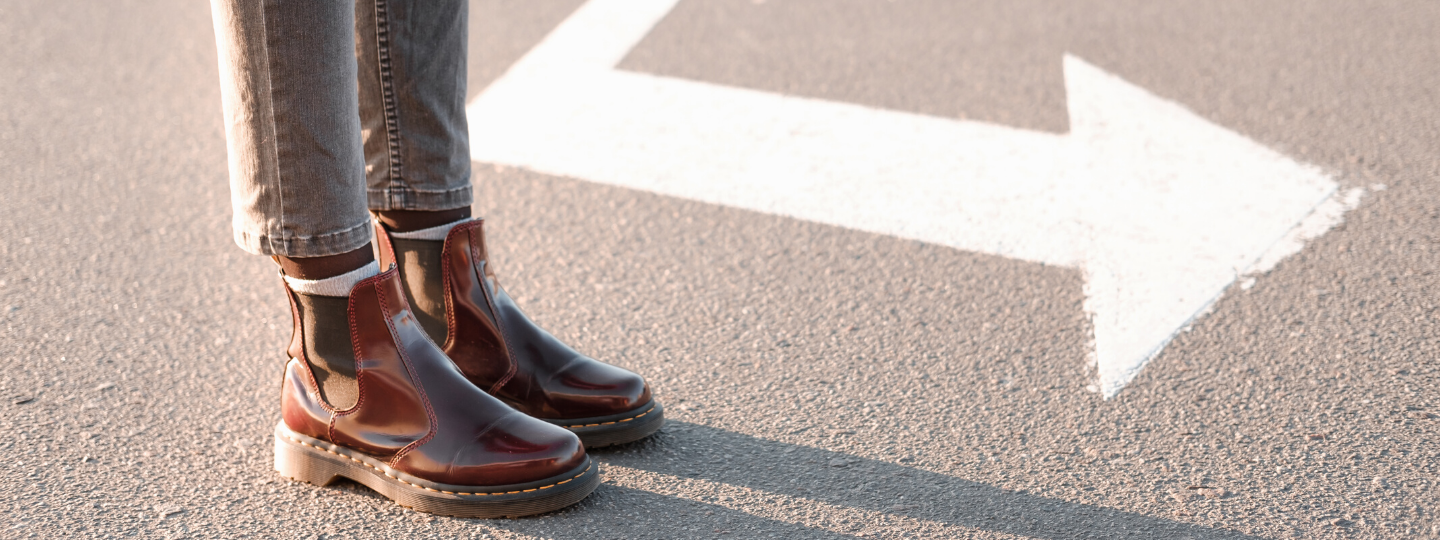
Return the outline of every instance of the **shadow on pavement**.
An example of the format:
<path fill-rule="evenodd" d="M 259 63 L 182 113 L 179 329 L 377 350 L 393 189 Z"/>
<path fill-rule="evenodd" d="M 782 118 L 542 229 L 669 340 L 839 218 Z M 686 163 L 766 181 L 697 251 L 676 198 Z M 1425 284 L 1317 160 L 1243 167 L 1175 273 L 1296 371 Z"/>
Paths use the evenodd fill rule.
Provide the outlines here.
<path fill-rule="evenodd" d="M 825 539 L 847 539 L 856 537 L 798 524 L 775 520 L 720 506 L 643 490 L 614 485 L 608 482 L 601 486 L 586 500 L 568 509 L 549 514 L 509 520 L 476 520 L 484 525 L 518 533 L 549 538 L 747 538 L 755 536 L 781 538 Z"/>
<path fill-rule="evenodd" d="M 646 441 L 627 447 L 592 452 L 601 462 L 662 474 L 707 480 L 777 494 L 808 499 L 832 505 L 937 522 L 955 526 L 1036 538 L 1254 538 L 1241 533 L 1101 507 L 1016 492 L 910 467 L 820 449 L 783 443 L 690 423 L 670 421 L 664 431 Z"/>
<path fill-rule="evenodd" d="M 669 420 L 663 431 L 640 443 L 590 452 L 603 463 L 661 475 L 717 483 L 844 508 L 976 530 L 1043 539 L 1096 538 L 1240 539 L 1253 537 L 1238 532 L 1008 490 L 911 467 L 821 449 L 778 442 L 696 424 Z M 612 475 L 589 498 L 570 508 L 539 516 L 508 520 L 457 520 L 490 529 L 498 529 L 536 537 L 649 538 L 743 537 L 761 532 L 786 538 L 853 538 L 857 535 L 759 516 L 713 502 L 619 485 Z M 357 484 L 344 482 L 334 487 L 358 495 L 378 509 L 393 503 Z"/>
<path fill-rule="evenodd" d="M 513 519 L 479 519 L 443 518 L 435 522 L 447 526 L 451 532 L 475 528 L 506 531 L 541 538 L 743 538 L 760 530 L 768 537 L 819 539 L 843 539 L 856 537 L 798 524 L 775 520 L 720 506 L 673 496 L 620 486 L 607 482 L 599 486 L 591 496 L 572 507 L 545 514 Z M 393 509 L 394 503 L 365 486 L 345 479 L 325 488 L 318 488 L 305 484 L 304 488 L 340 491 L 353 496 L 375 510 Z M 429 521 L 429 515 L 406 511 L 410 520 Z M 371 534 L 379 531 L 367 529 Z"/>

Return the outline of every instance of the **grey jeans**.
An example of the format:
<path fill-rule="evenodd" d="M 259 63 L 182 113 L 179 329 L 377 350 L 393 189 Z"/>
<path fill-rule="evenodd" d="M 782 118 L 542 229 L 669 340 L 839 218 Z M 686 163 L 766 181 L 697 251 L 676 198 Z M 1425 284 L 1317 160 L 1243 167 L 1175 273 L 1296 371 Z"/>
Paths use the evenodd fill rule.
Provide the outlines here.
<path fill-rule="evenodd" d="M 473 200 L 465 107 L 466 85 L 467 0 L 211 0 L 216 31 L 227 142 L 235 240 L 245 250 L 256 254 L 310 257 L 344 253 L 364 246 L 371 238 L 369 210 L 445 210 L 469 206 Z"/>

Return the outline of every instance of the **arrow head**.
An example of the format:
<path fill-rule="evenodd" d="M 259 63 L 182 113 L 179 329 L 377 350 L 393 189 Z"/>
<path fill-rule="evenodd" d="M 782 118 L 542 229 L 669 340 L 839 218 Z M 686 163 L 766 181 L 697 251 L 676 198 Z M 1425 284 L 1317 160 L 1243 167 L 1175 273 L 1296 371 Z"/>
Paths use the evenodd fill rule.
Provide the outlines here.
<path fill-rule="evenodd" d="M 1087 277 L 1087 311 L 1092 319 L 1101 391 L 1106 398 L 1112 397 L 1183 328 L 1209 308 L 1233 281 L 1337 190 L 1338 183 L 1318 168 L 1297 162 L 1239 134 L 1205 120 L 1177 103 L 1167 101 L 1068 54 L 1064 60 L 1074 151 L 1069 153 L 1067 189 L 1084 199 L 1081 220 L 1089 226 L 1084 267 Z"/>

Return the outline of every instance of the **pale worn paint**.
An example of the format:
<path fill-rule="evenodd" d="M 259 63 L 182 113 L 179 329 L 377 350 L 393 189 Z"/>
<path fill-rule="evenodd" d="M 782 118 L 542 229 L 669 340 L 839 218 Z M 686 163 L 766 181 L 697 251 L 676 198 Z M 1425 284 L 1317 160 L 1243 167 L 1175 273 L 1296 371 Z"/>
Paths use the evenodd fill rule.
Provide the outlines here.
<path fill-rule="evenodd" d="M 614 66 L 672 8 L 676 0 L 590 0 L 469 105 L 473 158 L 607 184 L 1083 270 L 1101 394 L 1111 398 L 1186 325 L 1206 311 L 1240 274 L 1261 272 L 1334 224 L 1359 195 L 1344 194 L 1336 207 L 1337 182 L 1316 167 L 1301 164 L 1070 55 L 1063 58 L 1071 133 L 1051 134 L 615 70 Z"/>

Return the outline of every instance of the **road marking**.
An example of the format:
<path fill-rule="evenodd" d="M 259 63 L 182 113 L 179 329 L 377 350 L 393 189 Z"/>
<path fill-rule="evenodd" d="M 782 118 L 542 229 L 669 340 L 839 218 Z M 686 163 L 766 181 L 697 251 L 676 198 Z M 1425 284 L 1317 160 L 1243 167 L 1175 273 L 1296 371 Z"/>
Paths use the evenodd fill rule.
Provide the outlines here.
<path fill-rule="evenodd" d="M 1111 398 L 1183 328 L 1205 312 L 1238 277 L 1266 270 L 1338 222 L 1363 192 L 1339 192 L 1337 182 L 1318 168 L 1295 161 L 1070 55 L 1063 62 L 1071 129 L 1069 134 L 1044 133 L 615 70 L 616 66 L 678 0 L 589 0 L 468 106 L 473 159 L 635 189 L 1082 270 L 1100 393 Z"/>

